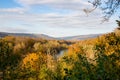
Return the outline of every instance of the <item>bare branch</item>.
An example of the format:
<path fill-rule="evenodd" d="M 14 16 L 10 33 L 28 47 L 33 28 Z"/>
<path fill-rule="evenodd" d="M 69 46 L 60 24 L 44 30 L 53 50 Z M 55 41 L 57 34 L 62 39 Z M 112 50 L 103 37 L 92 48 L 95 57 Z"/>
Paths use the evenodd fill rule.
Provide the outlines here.
<path fill-rule="evenodd" d="M 119 7 L 120 9 L 120 0 L 94 0 L 93 2 L 89 1 L 89 4 L 90 2 L 93 6 L 94 7 L 95 7 L 94 11 L 96 8 L 101 8 L 103 10 L 104 14 L 104 20 L 109 20 L 109 18 L 117 12 L 118 12 L 119 9 L 120 11 Z M 84 10 L 84 12 L 88 12 L 87 13 L 92 11 L 94 10 L 88 11 L 90 10 L 86 11 L 88 10 Z"/>

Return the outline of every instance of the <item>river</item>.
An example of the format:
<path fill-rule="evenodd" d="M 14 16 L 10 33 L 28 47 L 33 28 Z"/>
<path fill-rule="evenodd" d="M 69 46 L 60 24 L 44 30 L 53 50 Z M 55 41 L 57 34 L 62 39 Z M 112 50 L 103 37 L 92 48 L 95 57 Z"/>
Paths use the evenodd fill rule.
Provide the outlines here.
<path fill-rule="evenodd" d="M 64 49 L 66 50 L 62 50 L 55 56 L 58 58 L 64 55 L 64 53 L 67 53 L 68 49 Z"/>

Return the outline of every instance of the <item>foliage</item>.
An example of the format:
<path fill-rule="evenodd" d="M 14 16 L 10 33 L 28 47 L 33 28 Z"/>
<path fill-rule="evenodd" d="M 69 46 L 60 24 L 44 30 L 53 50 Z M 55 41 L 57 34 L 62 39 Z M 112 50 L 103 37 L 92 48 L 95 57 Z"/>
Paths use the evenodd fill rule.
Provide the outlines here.
<path fill-rule="evenodd" d="M 119 66 L 120 62 L 119 63 L 120 59 L 120 37 L 115 35 L 115 33 L 112 33 L 108 34 L 99 38 L 97 43 L 96 44 L 95 48 L 97 51 L 96 50 L 97 62 L 97 69 L 96 67 L 97 71 L 97 74 L 99 74 L 100 79 L 104 80 L 108 79 L 111 80 L 115 80 L 120 79 L 119 74 L 120 68 L 120 64 Z"/>
<path fill-rule="evenodd" d="M 70 45 L 71 42 L 55 40 L 46 40 L 36 39 L 22 38 L 18 39 L 18 37 L 9 37 L 0 39 L 0 72 L 4 73 L 3 78 L 4 76 L 3 80 L 119 80 L 120 78 L 120 73 L 119 75 L 120 69 L 120 39 L 119 35 L 116 35 L 116 31 L 112 33 L 106 34 L 94 39 L 85 40 L 79 41 L 74 44 Z M 56 58 L 56 54 L 60 53 L 58 52 L 65 49 L 69 49 L 68 50 L 65 55 L 61 56 L 63 57 Z M 19 41 L 17 43 L 16 39 L 17 40 Z"/>
<path fill-rule="evenodd" d="M 115 35 L 115 33 L 111 33 L 102 36 L 96 39 L 95 39 L 94 43 L 95 43 L 93 48 L 94 53 L 88 53 L 90 54 L 94 54 L 94 58 L 93 58 L 89 61 L 88 57 L 86 53 L 88 49 L 84 48 L 85 44 L 84 46 L 79 44 L 77 43 L 69 48 L 68 51 L 68 55 L 63 57 L 61 60 L 62 68 L 61 67 L 62 73 L 62 80 L 64 79 L 65 80 L 118 80 L 120 79 L 119 75 L 120 69 L 120 38 L 119 36 Z M 94 62 L 91 62 L 92 61 Z"/>
<path fill-rule="evenodd" d="M 118 20 L 116 20 L 117 23 L 120 28 L 120 21 Z"/>
<path fill-rule="evenodd" d="M 34 80 L 38 79 L 43 80 L 43 79 L 47 80 L 49 79 L 53 80 L 53 79 L 57 74 L 54 72 L 56 68 L 55 67 L 57 63 L 53 56 L 54 56 L 60 52 L 58 51 L 60 51 L 67 48 L 69 42 L 70 43 L 72 42 L 63 41 L 51 40 L 37 39 L 25 37 L 17 37 L 11 36 L 7 36 L 5 37 L 0 39 L 0 72 L 1 72 L 4 74 L 2 75 L 4 80 L 22 79 L 23 80 L 30 79 Z"/>
<path fill-rule="evenodd" d="M 20 55 L 16 54 L 13 54 L 13 44 L 14 43 L 10 42 L 0 39 L 0 71 L 4 72 L 3 73 L 3 77 L 4 79 L 9 77 L 6 76 L 9 76 L 10 72 L 10 70 L 13 70 L 17 65 L 17 64 L 21 58 Z"/>

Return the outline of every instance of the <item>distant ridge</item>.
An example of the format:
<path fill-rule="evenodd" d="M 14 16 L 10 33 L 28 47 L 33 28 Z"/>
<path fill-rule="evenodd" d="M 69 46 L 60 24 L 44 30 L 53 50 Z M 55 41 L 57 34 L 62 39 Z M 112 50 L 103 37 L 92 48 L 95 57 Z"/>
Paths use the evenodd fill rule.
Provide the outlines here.
<path fill-rule="evenodd" d="M 87 35 L 83 35 L 73 36 L 65 37 L 61 37 L 58 39 L 69 40 L 83 40 L 93 38 L 97 37 L 103 34 L 89 34 Z"/>
<path fill-rule="evenodd" d="M 57 38 L 53 37 L 43 34 L 36 34 L 22 33 L 10 33 L 4 32 L 0 32 L 0 37 L 11 36 L 16 36 L 25 37 L 38 38 L 46 39 L 51 40 L 51 39 L 54 40 L 52 39 L 57 40 L 83 40 L 97 37 L 103 34 L 95 34 L 83 35 L 73 36 L 65 37 L 61 37 Z"/>
<path fill-rule="evenodd" d="M 35 34 L 23 33 L 10 33 L 4 32 L 0 32 L 0 37 L 11 36 L 15 36 L 26 37 L 37 38 L 50 39 L 56 39 L 54 38 L 44 34 Z"/>

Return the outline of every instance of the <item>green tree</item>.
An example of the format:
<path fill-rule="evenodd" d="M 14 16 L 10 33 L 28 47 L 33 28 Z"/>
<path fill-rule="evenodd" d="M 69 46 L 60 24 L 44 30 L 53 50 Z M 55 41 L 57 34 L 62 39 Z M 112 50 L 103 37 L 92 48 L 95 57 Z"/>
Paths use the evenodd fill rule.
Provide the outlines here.
<path fill-rule="evenodd" d="M 120 45 L 120 37 L 115 35 L 115 33 L 112 33 L 105 35 L 99 38 L 97 43 L 96 44 L 95 48 L 96 50 L 96 58 L 97 56 L 96 61 L 97 62 L 96 71 L 97 77 L 102 80 L 119 80 L 120 78 L 120 73 L 119 75 L 120 67 L 120 61 L 119 63 L 120 59 L 120 47 L 119 49 Z"/>
<path fill-rule="evenodd" d="M 10 77 L 10 74 L 9 76 L 11 69 L 12 69 L 16 68 L 14 67 L 17 66 L 17 64 L 20 58 L 20 56 L 16 54 L 13 54 L 13 44 L 7 41 L 0 39 L 0 71 L 4 72 L 3 73 L 3 77 L 4 79 Z"/>

